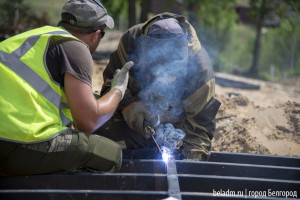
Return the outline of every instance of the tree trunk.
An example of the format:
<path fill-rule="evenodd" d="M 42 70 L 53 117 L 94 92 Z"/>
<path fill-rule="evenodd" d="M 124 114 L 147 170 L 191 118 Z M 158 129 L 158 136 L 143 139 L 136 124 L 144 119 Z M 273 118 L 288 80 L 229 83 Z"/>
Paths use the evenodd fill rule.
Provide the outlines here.
<path fill-rule="evenodd" d="M 249 70 L 250 75 L 254 76 L 258 76 L 258 67 L 260 52 L 261 35 L 262 31 L 262 26 L 259 22 L 259 25 L 257 25 L 256 30 L 256 37 L 254 49 L 253 54 L 253 58 L 252 65 L 250 71 Z"/>
<path fill-rule="evenodd" d="M 20 11 L 19 6 L 20 8 L 20 4 L 21 3 L 17 2 L 15 4 L 15 15 L 13 23 L 14 30 L 14 34 L 19 34 L 20 32 L 18 25 L 19 25 L 20 21 Z"/>
<path fill-rule="evenodd" d="M 260 48 L 261 40 L 262 30 L 265 14 L 265 0 L 263 0 L 260 8 L 259 15 L 257 20 L 256 31 L 256 35 L 255 44 L 253 52 L 253 60 L 252 65 L 249 71 L 249 74 L 252 76 L 256 76 L 257 78 L 258 74 L 259 70 L 258 71 L 259 65 L 258 67 L 260 52 Z"/>
<path fill-rule="evenodd" d="M 148 14 L 151 10 L 151 5 L 152 1 L 150 0 L 142 0 L 141 3 L 141 10 L 140 23 L 142 23 L 148 20 Z"/>
<path fill-rule="evenodd" d="M 290 69 L 294 69 L 296 55 L 295 51 L 296 53 L 297 45 L 297 40 L 296 31 L 294 27 L 293 29 L 293 38 L 292 42 L 293 40 L 291 47 L 291 52 L 290 65 Z"/>
<path fill-rule="evenodd" d="M 135 2 L 137 1 L 133 0 L 128 0 L 128 20 L 129 28 L 135 25 L 136 23 L 136 9 Z"/>
<path fill-rule="evenodd" d="M 192 26 L 193 26 L 196 30 L 198 26 L 199 27 L 198 21 L 197 12 L 199 6 L 199 2 L 190 2 L 187 4 L 188 10 L 188 19 Z"/>

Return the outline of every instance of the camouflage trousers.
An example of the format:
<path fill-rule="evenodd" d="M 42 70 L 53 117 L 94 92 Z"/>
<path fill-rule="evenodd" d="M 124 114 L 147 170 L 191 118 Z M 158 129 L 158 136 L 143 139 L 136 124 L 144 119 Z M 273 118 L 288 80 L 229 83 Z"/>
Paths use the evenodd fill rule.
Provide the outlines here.
<path fill-rule="evenodd" d="M 69 129 L 67 132 L 63 133 L 48 141 L 31 144 L 22 144 L 0 140 L 0 176 L 11 175 L 17 175 L 38 174 L 64 171 L 75 172 L 84 169 L 90 169 L 99 171 L 112 172 L 119 171 L 122 159 L 122 152 L 121 148 L 118 144 L 107 138 L 92 134 L 87 134 Z"/>

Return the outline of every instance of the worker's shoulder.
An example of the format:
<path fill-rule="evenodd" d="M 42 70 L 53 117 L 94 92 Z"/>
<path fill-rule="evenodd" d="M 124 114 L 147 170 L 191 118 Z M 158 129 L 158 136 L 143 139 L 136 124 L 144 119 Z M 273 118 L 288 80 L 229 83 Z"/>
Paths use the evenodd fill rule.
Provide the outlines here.
<path fill-rule="evenodd" d="M 67 60 L 67 63 L 72 64 L 72 67 L 76 67 L 81 68 L 81 65 L 86 67 L 89 66 L 93 66 L 93 63 L 91 54 L 86 44 L 77 40 L 72 40 L 64 38 L 53 38 L 51 42 L 47 51 L 47 57 L 51 59 L 58 60 L 65 63 Z"/>
<path fill-rule="evenodd" d="M 56 49 L 58 50 L 58 52 L 64 51 L 62 52 L 80 52 L 83 54 L 89 54 L 89 50 L 87 45 L 81 41 L 72 39 L 73 38 L 67 38 L 59 36 L 54 36 L 50 39 L 48 51 L 49 50 Z"/>

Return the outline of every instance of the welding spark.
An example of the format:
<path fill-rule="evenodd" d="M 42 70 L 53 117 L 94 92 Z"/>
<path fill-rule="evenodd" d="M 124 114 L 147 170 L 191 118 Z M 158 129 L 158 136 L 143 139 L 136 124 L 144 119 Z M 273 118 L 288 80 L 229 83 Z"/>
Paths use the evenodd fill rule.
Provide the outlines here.
<path fill-rule="evenodd" d="M 166 147 L 162 147 L 162 152 L 163 150 L 162 157 L 164 162 L 167 163 L 170 157 L 171 157 L 170 150 Z"/>

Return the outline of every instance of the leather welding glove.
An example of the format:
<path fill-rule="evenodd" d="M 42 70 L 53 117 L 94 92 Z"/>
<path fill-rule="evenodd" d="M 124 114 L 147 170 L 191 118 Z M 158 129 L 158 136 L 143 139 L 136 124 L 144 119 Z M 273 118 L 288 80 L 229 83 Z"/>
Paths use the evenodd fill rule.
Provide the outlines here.
<path fill-rule="evenodd" d="M 134 130 L 140 133 L 146 138 L 148 139 L 150 137 L 149 133 L 146 132 L 144 125 L 144 121 L 152 121 L 152 117 L 148 110 L 147 110 L 141 102 L 136 102 L 132 103 L 123 110 L 122 112 L 124 119 L 129 127 Z"/>
<path fill-rule="evenodd" d="M 114 78 L 112 82 L 111 89 L 117 89 L 121 91 L 122 95 L 121 99 L 123 99 L 125 92 L 127 88 L 129 76 L 129 72 L 130 68 L 135 64 L 131 61 L 129 61 L 123 66 L 121 70 L 119 69 L 117 69 L 114 75 Z"/>

